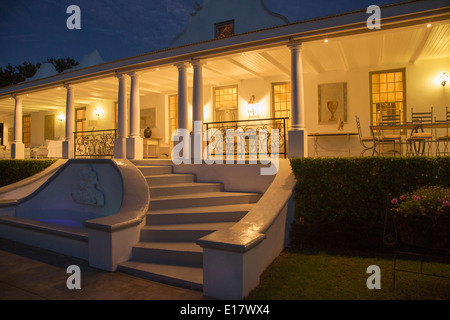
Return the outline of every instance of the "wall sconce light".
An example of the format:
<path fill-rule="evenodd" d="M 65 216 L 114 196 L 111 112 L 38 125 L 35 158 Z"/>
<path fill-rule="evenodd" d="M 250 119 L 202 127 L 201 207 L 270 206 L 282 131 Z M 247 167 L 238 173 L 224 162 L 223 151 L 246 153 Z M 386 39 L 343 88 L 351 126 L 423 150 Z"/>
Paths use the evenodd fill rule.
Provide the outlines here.
<path fill-rule="evenodd" d="M 250 98 L 250 101 L 249 99 L 247 109 L 250 118 L 251 117 L 258 117 L 259 112 L 258 108 L 258 104 L 255 100 L 255 96 L 253 94 Z"/>
<path fill-rule="evenodd" d="M 94 110 L 94 114 L 97 118 L 98 120 L 103 114 L 103 110 L 99 108 L 97 108 Z"/>
<path fill-rule="evenodd" d="M 57 117 L 57 119 L 58 121 L 63 122 L 65 120 L 65 116 L 63 114 L 59 114 Z"/>
<path fill-rule="evenodd" d="M 444 71 L 440 78 L 441 80 L 441 85 L 444 86 L 445 86 L 448 79 L 448 76 Z"/>

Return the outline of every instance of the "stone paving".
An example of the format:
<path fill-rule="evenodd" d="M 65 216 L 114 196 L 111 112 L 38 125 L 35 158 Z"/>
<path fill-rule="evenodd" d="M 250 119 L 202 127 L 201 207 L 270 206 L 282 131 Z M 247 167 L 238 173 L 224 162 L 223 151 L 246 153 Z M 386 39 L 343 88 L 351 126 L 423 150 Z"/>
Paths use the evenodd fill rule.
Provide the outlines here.
<path fill-rule="evenodd" d="M 109 272 L 90 267 L 86 261 L 14 242 L 0 238 L 0 300 L 208 300 L 202 292 L 163 284 L 136 277 L 120 272 Z M 67 272 L 67 268 L 72 265 L 80 266 L 81 273 L 81 289 L 67 289 L 67 280 L 72 274 Z"/>

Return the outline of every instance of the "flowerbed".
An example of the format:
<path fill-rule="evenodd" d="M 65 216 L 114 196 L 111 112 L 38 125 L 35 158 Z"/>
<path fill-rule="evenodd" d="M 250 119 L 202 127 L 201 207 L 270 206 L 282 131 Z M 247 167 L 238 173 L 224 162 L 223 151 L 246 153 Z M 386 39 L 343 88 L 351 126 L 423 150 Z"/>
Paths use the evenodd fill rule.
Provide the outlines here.
<path fill-rule="evenodd" d="M 390 210 L 394 217 L 401 241 L 408 245 L 416 247 L 430 249 L 436 252 L 444 252 L 449 249 L 450 239 L 450 188 L 446 188 L 441 186 L 424 186 L 414 191 L 402 195 L 398 198 L 393 198 L 391 202 L 392 206 Z"/>

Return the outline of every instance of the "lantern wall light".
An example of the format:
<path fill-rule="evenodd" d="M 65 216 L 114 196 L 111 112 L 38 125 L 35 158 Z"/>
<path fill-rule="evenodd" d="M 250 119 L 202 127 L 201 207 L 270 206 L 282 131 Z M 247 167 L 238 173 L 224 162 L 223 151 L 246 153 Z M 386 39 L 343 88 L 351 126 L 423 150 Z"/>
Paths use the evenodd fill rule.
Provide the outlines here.
<path fill-rule="evenodd" d="M 448 76 L 444 71 L 440 78 L 441 80 L 441 85 L 444 86 L 445 86 L 448 79 Z"/>
<path fill-rule="evenodd" d="M 258 104 L 255 99 L 255 97 L 253 94 L 248 101 L 247 110 L 250 118 L 259 116 Z"/>
<path fill-rule="evenodd" d="M 94 110 L 94 114 L 97 118 L 98 120 L 101 116 L 102 118 L 103 112 L 104 111 L 100 108 L 97 108 Z"/>

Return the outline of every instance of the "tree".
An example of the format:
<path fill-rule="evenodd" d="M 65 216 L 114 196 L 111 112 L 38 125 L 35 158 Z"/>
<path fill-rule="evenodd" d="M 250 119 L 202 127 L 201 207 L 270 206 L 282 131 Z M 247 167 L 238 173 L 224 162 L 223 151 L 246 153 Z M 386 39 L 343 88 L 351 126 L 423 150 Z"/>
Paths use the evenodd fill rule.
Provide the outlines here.
<path fill-rule="evenodd" d="M 34 64 L 30 62 L 25 61 L 21 65 L 15 66 L 9 64 L 5 67 L 0 67 L 0 87 L 4 87 L 16 84 L 24 81 L 28 78 L 32 77 L 37 71 L 42 64 L 40 63 Z M 58 73 L 60 73 L 75 66 L 80 63 L 69 57 L 64 59 L 62 58 L 54 59 L 56 58 L 47 58 L 47 62 L 53 64 Z"/>
<path fill-rule="evenodd" d="M 72 58 L 69 57 L 65 59 L 57 58 L 59 59 L 49 58 L 46 61 L 54 65 L 58 73 L 60 73 L 75 66 L 79 64 L 80 63 L 76 61 Z"/>

